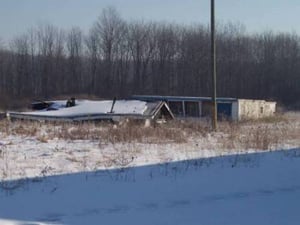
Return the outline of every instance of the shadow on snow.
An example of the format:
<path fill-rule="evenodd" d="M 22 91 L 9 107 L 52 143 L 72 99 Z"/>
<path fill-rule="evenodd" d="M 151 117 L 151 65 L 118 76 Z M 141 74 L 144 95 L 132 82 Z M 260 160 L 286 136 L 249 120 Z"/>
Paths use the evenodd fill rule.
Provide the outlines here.
<path fill-rule="evenodd" d="M 42 223 L 59 224 L 188 224 L 199 224 L 199 220 L 206 224 L 298 224 L 300 217 L 297 210 L 300 206 L 300 171 L 300 148 L 288 150 L 216 157 L 165 163 L 156 165 L 78 173 L 0 182 L 0 219 L 20 221 L 19 224 L 38 224 Z"/>

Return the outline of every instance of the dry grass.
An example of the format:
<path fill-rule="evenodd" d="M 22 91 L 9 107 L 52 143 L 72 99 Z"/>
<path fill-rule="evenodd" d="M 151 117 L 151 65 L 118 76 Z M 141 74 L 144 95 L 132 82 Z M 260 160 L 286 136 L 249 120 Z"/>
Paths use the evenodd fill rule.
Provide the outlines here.
<path fill-rule="evenodd" d="M 105 143 L 121 143 L 125 142 L 129 143 L 133 142 L 148 143 L 164 143 L 169 142 L 182 143 L 187 141 L 187 139 L 183 132 L 178 132 L 178 130 L 171 127 L 166 126 L 152 127 L 144 127 L 139 124 L 133 123 L 123 126 L 108 126 L 107 129 L 103 130 L 100 135 L 101 137 L 101 141 Z"/>
<path fill-rule="evenodd" d="M 229 131 L 230 136 L 228 139 L 232 142 L 233 148 L 236 147 L 236 148 L 245 149 L 254 149 L 267 150 L 277 146 L 279 142 L 278 136 L 279 132 L 277 131 L 271 130 L 273 129 L 268 126 L 264 125 L 260 125 L 256 126 L 252 126 L 248 128 L 240 126 L 235 127 L 235 128 L 232 135 Z"/>
<path fill-rule="evenodd" d="M 10 124 L 9 126 L 9 121 L 7 120 L 0 120 L 0 132 L 3 133 L 8 134 L 9 132 Z"/>
<path fill-rule="evenodd" d="M 140 150 L 137 145 L 138 144 L 132 143 L 134 144 L 117 144 L 113 145 L 112 151 L 108 154 L 110 155 L 105 155 L 103 158 L 103 162 L 102 162 L 106 168 L 117 167 L 127 167 L 137 156 L 140 152 Z"/>
<path fill-rule="evenodd" d="M 220 122 L 217 134 L 211 131 L 209 121 L 189 120 L 179 121 L 181 120 L 175 120 L 166 124 L 155 124 L 149 127 L 144 126 L 144 124 L 131 121 L 118 124 L 104 123 L 45 123 L 20 121 L 10 122 L 6 120 L 0 121 L 0 132 L 5 135 L 13 135 L 32 136 L 36 137 L 38 141 L 45 143 L 52 139 L 56 138 L 70 140 L 90 140 L 99 141 L 99 145 L 126 143 L 152 143 L 158 144 L 173 143 L 178 144 L 190 142 L 191 138 L 202 140 L 203 144 L 209 137 L 213 137 L 218 146 L 211 146 L 223 149 L 257 149 L 264 150 L 276 148 L 279 144 L 292 142 L 300 145 L 300 113 L 290 113 L 288 114 L 263 120 L 236 122 Z"/>
<path fill-rule="evenodd" d="M 225 122 L 221 124 L 219 128 L 220 132 L 224 133 L 225 137 L 220 141 L 225 149 L 246 149 L 244 150 L 253 149 L 268 150 L 277 148 L 281 144 L 285 143 L 286 144 L 292 143 L 300 146 L 300 116 L 298 120 L 291 119 L 288 115 L 279 115 L 281 116 L 252 121 L 246 121 L 239 123 L 231 123 Z"/>

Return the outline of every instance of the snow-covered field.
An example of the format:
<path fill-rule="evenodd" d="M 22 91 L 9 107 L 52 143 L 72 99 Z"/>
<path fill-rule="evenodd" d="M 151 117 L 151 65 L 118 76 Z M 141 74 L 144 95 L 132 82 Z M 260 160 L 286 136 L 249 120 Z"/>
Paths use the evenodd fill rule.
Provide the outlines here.
<path fill-rule="evenodd" d="M 260 149 L 226 149 L 222 148 L 222 144 L 217 143 L 218 139 L 212 136 L 208 136 L 204 138 L 190 137 L 187 143 L 176 143 L 172 142 L 158 143 L 139 143 L 135 142 L 125 143 L 106 143 L 102 144 L 97 140 L 68 140 L 56 138 L 46 140 L 45 136 L 37 137 L 18 135 L 11 135 L 0 138 L 0 180 L 9 180 L 23 178 L 30 178 L 80 172 L 88 172 L 97 170 L 157 164 L 167 162 L 173 162 L 198 158 L 203 158 L 226 155 L 246 153 L 260 152 Z M 287 149 L 296 147 L 298 145 L 281 143 L 275 146 L 281 149 Z"/>
<path fill-rule="evenodd" d="M 2 182 L 0 192 L 0 224 L 81 224 L 103 224 L 108 225 L 112 224 L 133 225 L 178 224 L 182 225 L 199 224 L 209 225 L 214 224 L 246 225 L 261 224 L 266 225 L 299 224 L 300 218 L 299 210 L 300 206 L 300 148 L 283 151 L 227 156 L 145 166 L 115 170 L 100 170 L 89 172 L 76 173 L 25 180 L 18 180 Z"/>
<path fill-rule="evenodd" d="M 0 181 L 23 178 L 29 178 L 80 172 L 88 172 L 97 170 L 148 165 L 169 162 L 234 154 L 259 152 L 265 150 L 291 149 L 300 146 L 300 122 L 293 121 L 289 123 L 263 126 L 257 124 L 251 125 L 246 124 L 239 127 L 235 125 L 226 127 L 221 131 L 216 133 L 205 130 L 198 132 L 199 127 L 176 127 L 182 124 L 175 124 L 171 127 L 143 128 L 143 125 L 129 125 L 129 127 L 110 125 L 96 125 L 92 124 L 76 125 L 69 124 L 65 125 L 44 124 L 25 122 L 3 123 L 0 132 Z M 140 135 L 139 139 L 135 138 Z"/>
<path fill-rule="evenodd" d="M 139 130 L 125 128 L 125 133 L 143 132 L 149 135 L 150 140 L 136 141 L 129 139 L 127 143 L 117 139 L 101 140 L 103 133 L 92 133 L 91 129 L 103 129 L 118 138 L 119 133 L 113 133 L 123 129 L 121 125 L 113 128 L 90 125 L 84 126 L 35 124 L 25 123 L 3 123 L 0 132 L 0 224 L 66 224 L 129 224 L 148 225 L 159 224 L 185 225 L 194 224 L 299 224 L 300 218 L 298 211 L 300 204 L 300 138 L 298 117 L 291 120 L 265 126 L 258 124 L 250 125 L 246 123 L 241 127 L 231 126 L 218 133 L 209 132 L 204 134 L 198 133 L 193 135 L 198 128 L 188 132 L 189 126 L 177 128 L 169 134 L 170 139 L 154 140 L 152 135 L 164 128 L 146 128 Z M 262 139 L 255 145 L 247 143 L 254 138 Z M 269 150 L 261 150 L 252 146 L 265 146 L 266 142 Z M 184 141 L 175 141 L 182 134 Z M 86 138 L 75 138 L 84 136 L 85 132 L 89 134 Z M 274 132 L 265 132 L 274 127 Z M 251 146 L 245 149 L 240 146 Z M 57 134 L 63 130 L 64 134 Z M 183 133 L 177 136 L 178 131 Z M 254 130 L 252 126 L 259 127 Z"/>
<path fill-rule="evenodd" d="M 233 153 L 214 149 L 200 149 L 199 145 L 205 145 L 200 141 L 192 139 L 189 143 L 166 143 L 160 144 L 138 143 L 110 143 L 102 145 L 96 140 L 64 140 L 55 138 L 47 141 L 39 140 L 35 137 L 13 136 L 8 136 L 0 141 L 0 179 L 5 180 L 24 178 L 29 178 L 80 172 L 84 171 L 88 172 L 103 169 L 121 168 L 122 167 L 148 165 L 166 162 L 170 162 L 198 158 L 205 158 L 214 156 L 231 154 Z M 249 150 L 250 153 L 255 150 Z M 215 141 L 212 138 L 211 142 Z"/>

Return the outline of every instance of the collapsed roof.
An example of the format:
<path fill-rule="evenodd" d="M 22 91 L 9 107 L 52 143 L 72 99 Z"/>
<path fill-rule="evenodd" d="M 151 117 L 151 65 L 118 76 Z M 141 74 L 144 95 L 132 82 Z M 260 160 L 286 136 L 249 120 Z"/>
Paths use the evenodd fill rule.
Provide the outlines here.
<path fill-rule="evenodd" d="M 72 107 L 67 107 L 66 102 L 68 101 L 45 101 L 35 102 L 32 104 L 33 108 L 38 110 L 27 112 L 8 112 L 7 115 L 9 118 L 16 119 L 36 120 L 55 121 L 78 121 L 101 120 L 110 120 L 117 121 L 123 118 L 142 119 L 149 119 L 153 120 L 160 119 L 173 119 L 174 117 L 171 111 L 166 103 L 162 101 L 152 102 L 148 102 L 136 100 L 124 100 L 110 101 L 112 100 L 102 101 L 77 100 L 75 105 Z"/>

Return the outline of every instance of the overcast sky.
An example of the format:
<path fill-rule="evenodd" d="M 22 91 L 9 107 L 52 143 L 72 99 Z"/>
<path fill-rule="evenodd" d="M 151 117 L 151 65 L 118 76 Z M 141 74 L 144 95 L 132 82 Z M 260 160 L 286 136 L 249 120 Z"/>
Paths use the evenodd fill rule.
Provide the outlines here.
<path fill-rule="evenodd" d="M 166 21 L 187 24 L 196 23 L 198 22 L 208 24 L 210 15 L 210 0 L 0 0 L 0 38 L 7 40 L 42 22 L 53 24 L 61 28 L 70 28 L 73 26 L 78 26 L 87 31 L 99 15 L 104 7 L 113 6 L 118 10 L 123 18 L 128 20 L 135 19 L 140 19 L 158 21 Z M 264 30 L 269 30 L 300 33 L 300 0 L 215 0 L 216 4 L 216 14 L 217 20 L 224 22 L 239 22 L 245 25 L 248 32 L 260 32 Z"/>

